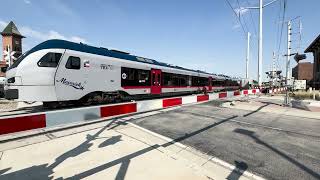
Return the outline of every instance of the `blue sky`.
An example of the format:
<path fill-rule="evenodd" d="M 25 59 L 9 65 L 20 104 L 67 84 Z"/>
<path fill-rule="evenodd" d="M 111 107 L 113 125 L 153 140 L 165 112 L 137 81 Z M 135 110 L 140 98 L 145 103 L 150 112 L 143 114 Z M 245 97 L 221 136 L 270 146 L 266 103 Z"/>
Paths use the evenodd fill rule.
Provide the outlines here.
<path fill-rule="evenodd" d="M 60 0 L 0 0 L 2 7 L 0 13 L 0 30 L 11 20 L 15 22 L 21 33 L 27 37 L 23 41 L 24 51 L 47 39 L 57 38 L 86 43 L 92 45 L 123 50 L 134 54 L 185 67 L 243 77 L 245 72 L 246 38 L 237 18 L 225 0 L 145 0 L 94 0 L 86 1 L 70 0 L 66 1 Z M 319 33 L 320 26 L 317 22 L 320 15 L 318 8 L 320 4 L 320 0 L 287 0 L 286 20 L 301 15 L 302 25 L 302 52 Z M 264 9 L 264 54 L 263 71 L 270 70 L 272 58 L 272 52 L 277 49 L 277 28 L 279 24 L 279 18 L 280 0 Z M 252 14 L 247 11 L 241 11 L 241 17 L 252 34 L 250 62 L 250 77 L 257 78 L 257 38 L 254 34 L 258 27 L 258 10 L 250 10 Z M 240 7 L 251 6 L 258 6 L 258 0 L 239 0 Z M 284 55 L 286 44 L 286 27 L 285 25 L 280 53 Z M 228 0 L 237 11 L 239 7 L 237 0 Z M 284 60 L 282 56 L 277 63 L 280 68 L 284 68 Z M 298 23 L 294 22 L 293 31 L 298 31 Z M 307 60 L 312 61 L 313 57 L 310 53 Z M 296 34 L 293 39 L 299 39 Z M 292 61 L 292 68 L 296 63 Z M 272 0 L 263 0 L 267 3 Z M 250 20 L 252 15 L 254 23 Z M 298 40 L 292 43 L 297 44 Z"/>

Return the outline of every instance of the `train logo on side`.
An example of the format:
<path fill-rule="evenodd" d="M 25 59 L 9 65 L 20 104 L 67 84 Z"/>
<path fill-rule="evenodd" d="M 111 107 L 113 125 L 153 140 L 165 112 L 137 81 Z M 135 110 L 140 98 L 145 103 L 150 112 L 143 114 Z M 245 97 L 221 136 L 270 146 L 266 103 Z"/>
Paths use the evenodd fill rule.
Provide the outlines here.
<path fill-rule="evenodd" d="M 56 82 L 60 82 L 65 85 L 70 86 L 76 89 L 80 90 L 84 90 L 84 89 L 83 85 L 79 82 L 75 82 L 69 81 L 65 78 L 61 78 L 61 80 Z"/>

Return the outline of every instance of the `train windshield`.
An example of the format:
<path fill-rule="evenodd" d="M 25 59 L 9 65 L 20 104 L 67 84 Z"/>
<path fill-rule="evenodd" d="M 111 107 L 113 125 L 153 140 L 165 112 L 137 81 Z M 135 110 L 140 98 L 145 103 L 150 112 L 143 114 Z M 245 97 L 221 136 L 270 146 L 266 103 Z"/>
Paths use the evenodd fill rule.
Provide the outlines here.
<path fill-rule="evenodd" d="M 17 59 L 10 67 L 9 66 L 7 70 L 9 70 L 17 67 L 27 55 L 28 53 L 28 51 L 26 52 L 17 58 Z"/>

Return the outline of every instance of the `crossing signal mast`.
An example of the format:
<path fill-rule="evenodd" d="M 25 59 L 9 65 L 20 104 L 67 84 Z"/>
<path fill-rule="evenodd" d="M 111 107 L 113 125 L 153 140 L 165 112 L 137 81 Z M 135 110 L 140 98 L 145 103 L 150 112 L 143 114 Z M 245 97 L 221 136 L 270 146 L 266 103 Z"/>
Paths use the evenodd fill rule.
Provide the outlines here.
<path fill-rule="evenodd" d="M 290 85 L 289 84 L 289 80 L 291 80 L 290 76 L 289 78 L 290 61 L 290 57 L 293 56 L 297 63 L 298 62 L 301 60 L 306 59 L 306 55 L 304 54 L 299 54 L 298 52 L 292 53 L 291 52 L 291 45 L 292 39 L 291 41 L 292 31 L 292 21 L 300 17 L 295 17 L 297 18 L 292 19 L 287 22 L 287 53 L 285 56 L 287 57 L 286 64 L 286 77 L 285 81 L 286 91 L 286 95 L 284 101 L 284 105 L 290 105 L 289 92 Z M 300 30 L 301 32 L 301 27 Z"/>
<path fill-rule="evenodd" d="M 270 84 L 270 88 L 273 88 L 275 86 L 279 86 L 280 84 L 279 80 L 281 80 L 281 75 L 282 71 L 280 70 L 276 70 L 275 59 L 275 52 L 273 52 L 273 60 L 272 67 L 270 71 L 266 72 L 267 75 L 270 80 L 269 82 Z"/>

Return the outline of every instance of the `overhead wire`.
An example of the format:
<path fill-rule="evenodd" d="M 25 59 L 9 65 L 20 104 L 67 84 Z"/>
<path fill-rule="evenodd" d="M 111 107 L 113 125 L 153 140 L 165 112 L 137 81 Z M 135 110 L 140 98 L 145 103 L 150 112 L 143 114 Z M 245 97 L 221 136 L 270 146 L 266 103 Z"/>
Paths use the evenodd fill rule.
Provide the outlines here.
<path fill-rule="evenodd" d="M 254 34 L 256 38 L 257 35 L 257 31 L 255 22 L 253 18 L 252 12 L 249 10 L 250 17 L 252 24 L 254 28 Z M 248 0 L 246 0 L 247 5 L 250 6 L 250 2 L 249 4 Z"/>
<path fill-rule="evenodd" d="M 244 35 L 246 36 L 248 31 L 246 30 L 240 18 L 240 15 L 239 17 L 237 13 L 231 4 L 229 0 L 225 0 L 236 16 L 238 21 L 239 21 L 240 24 L 242 28 Z"/>
<path fill-rule="evenodd" d="M 277 28 L 276 35 L 276 39 L 275 43 L 276 41 L 274 48 L 274 52 L 273 56 L 277 56 L 278 52 L 276 52 L 277 47 L 278 49 L 279 40 L 280 28 L 282 23 L 280 23 L 281 19 L 282 9 L 282 0 L 279 1 L 278 15 L 277 20 L 276 18 L 275 24 Z M 278 61 L 277 58 L 275 62 L 276 66 L 276 69 L 280 69 L 280 66 Z"/>
<path fill-rule="evenodd" d="M 241 12 L 243 9 L 240 4 L 239 1 L 240 0 L 236 0 L 238 5 L 239 10 L 238 11 L 239 14 L 238 15 L 241 22 L 241 16 L 242 18 L 244 23 L 245 29 L 246 27 L 247 32 L 249 32 L 249 29 L 245 20 L 245 17 L 244 19 L 241 13 Z"/>
<path fill-rule="evenodd" d="M 279 51 L 281 51 L 281 47 L 283 32 L 285 22 L 283 21 L 285 21 L 285 17 L 287 4 L 287 0 L 281 0 L 280 2 L 280 6 L 281 6 L 283 10 L 282 11 L 282 17 L 280 23 L 281 23 L 281 27 L 279 40 L 277 46 L 278 44 L 277 50 L 276 63 L 279 67 L 280 69 L 280 65 L 279 60 L 281 52 Z"/>

